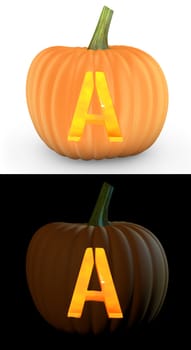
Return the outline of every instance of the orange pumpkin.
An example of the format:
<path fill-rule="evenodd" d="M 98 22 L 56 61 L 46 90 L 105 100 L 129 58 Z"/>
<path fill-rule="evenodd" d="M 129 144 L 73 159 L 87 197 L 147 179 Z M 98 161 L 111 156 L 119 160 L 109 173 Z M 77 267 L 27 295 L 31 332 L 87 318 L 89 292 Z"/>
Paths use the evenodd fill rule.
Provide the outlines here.
<path fill-rule="evenodd" d="M 108 46 L 107 37 L 113 11 L 104 6 L 89 48 L 69 47 L 57 46 L 48 48 L 39 53 L 34 59 L 30 67 L 27 78 L 26 91 L 28 108 L 34 125 L 42 140 L 52 149 L 58 153 L 72 158 L 97 159 L 126 156 L 142 152 L 152 145 L 159 135 L 165 122 L 168 105 L 168 90 L 165 77 L 159 65 L 149 54 L 136 48 L 125 46 Z"/>
<path fill-rule="evenodd" d="M 164 302 L 168 285 L 168 265 L 164 249 L 156 236 L 147 229 L 134 223 L 126 222 L 108 222 L 108 208 L 113 189 L 110 185 L 104 183 L 93 212 L 88 224 L 56 222 L 45 225 L 36 232 L 29 244 L 26 261 L 26 269 L 28 285 L 34 302 L 38 310 L 47 322 L 58 329 L 67 332 L 90 333 L 100 333 L 106 330 L 112 332 L 126 324 L 128 330 L 134 325 L 150 321 L 158 315 Z M 80 292 L 76 297 L 76 304 L 73 308 L 79 309 L 83 295 L 83 287 L 88 289 L 84 292 L 89 296 L 82 307 L 80 316 L 76 316 L 76 312 L 71 311 L 73 298 L 79 278 L 84 254 L 88 248 L 94 252 L 96 262 L 96 250 L 104 250 L 107 258 L 111 277 L 108 284 L 111 285 L 111 279 L 116 292 L 118 305 L 110 292 L 99 299 L 100 290 L 106 289 L 106 275 L 103 269 L 102 262 L 90 271 L 89 286 L 86 277 L 86 271 L 81 280 Z M 114 315 L 107 315 L 107 302 L 111 302 Z M 86 263 L 85 270 L 89 271 L 90 258 Z M 97 299 L 91 297 L 94 292 Z"/>

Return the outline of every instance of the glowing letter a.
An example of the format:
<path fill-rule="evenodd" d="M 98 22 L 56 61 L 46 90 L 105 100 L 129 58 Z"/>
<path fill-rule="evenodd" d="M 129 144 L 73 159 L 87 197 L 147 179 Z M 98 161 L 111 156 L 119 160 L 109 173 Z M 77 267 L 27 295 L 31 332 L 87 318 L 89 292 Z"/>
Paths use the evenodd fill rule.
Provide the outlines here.
<path fill-rule="evenodd" d="M 94 90 L 94 79 L 93 72 L 86 72 L 82 85 L 80 93 L 72 121 L 68 136 L 68 141 L 79 141 L 83 133 L 85 126 L 87 122 L 97 124 L 101 124 L 105 125 L 110 142 L 121 142 L 123 141 L 114 107 L 112 101 L 108 86 L 104 72 L 95 72 L 95 85 L 96 91 L 98 96 L 102 114 L 89 114 L 88 111 L 90 105 Z"/>
<path fill-rule="evenodd" d="M 103 248 L 95 248 L 95 264 L 100 284 L 101 290 L 88 290 L 88 287 L 90 280 L 94 264 L 93 249 L 91 248 L 87 248 L 84 255 L 79 273 L 69 308 L 68 313 L 68 317 L 72 317 L 79 318 L 81 317 L 85 301 L 95 301 L 104 302 L 107 313 L 109 318 L 123 318 L 123 316 L 118 299 L 111 274 L 107 259 L 105 252 Z"/>

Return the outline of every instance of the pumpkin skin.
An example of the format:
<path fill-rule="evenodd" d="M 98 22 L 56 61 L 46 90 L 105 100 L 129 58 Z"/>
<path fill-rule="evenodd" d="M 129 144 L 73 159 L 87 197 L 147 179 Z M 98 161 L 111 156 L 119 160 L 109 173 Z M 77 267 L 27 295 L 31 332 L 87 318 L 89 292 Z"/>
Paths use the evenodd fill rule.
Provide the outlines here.
<path fill-rule="evenodd" d="M 36 56 L 32 62 L 27 76 L 26 93 L 29 112 L 36 130 L 44 142 L 52 149 L 62 155 L 76 159 L 98 159 L 128 156 L 142 152 L 152 145 L 158 137 L 163 127 L 166 117 L 168 105 L 168 89 L 164 74 L 158 63 L 147 53 L 139 49 L 126 46 L 109 46 L 103 49 L 97 48 L 93 49 L 56 46 L 45 49 Z M 111 142 L 108 137 L 106 128 L 102 125 L 98 125 L 87 122 L 82 135 L 79 141 L 68 141 L 68 135 L 81 89 L 84 77 L 88 71 L 95 72 L 104 72 L 123 139 L 123 142 Z M 97 97 L 94 93 L 92 100 L 89 113 L 97 108 Z"/>
<path fill-rule="evenodd" d="M 165 299 L 168 283 L 168 264 L 164 250 L 158 239 L 147 229 L 135 223 L 123 222 L 111 222 L 102 227 L 99 221 L 99 225 L 71 223 L 64 223 L 60 222 L 47 224 L 39 229 L 33 236 L 28 248 L 26 260 L 26 272 L 28 284 L 33 300 L 37 308 L 46 321 L 56 328 L 66 332 L 76 332 L 82 334 L 91 333 L 98 334 L 106 331 L 113 332 L 125 323 L 128 330 L 136 324 L 153 320 L 158 314 Z M 108 319 L 104 302 L 86 301 L 81 318 L 68 318 L 67 314 L 85 250 L 88 247 L 100 247 L 105 249 L 112 276 L 123 314 L 123 319 Z M 93 271 L 88 289 L 93 290 L 100 289 L 96 271 Z"/>

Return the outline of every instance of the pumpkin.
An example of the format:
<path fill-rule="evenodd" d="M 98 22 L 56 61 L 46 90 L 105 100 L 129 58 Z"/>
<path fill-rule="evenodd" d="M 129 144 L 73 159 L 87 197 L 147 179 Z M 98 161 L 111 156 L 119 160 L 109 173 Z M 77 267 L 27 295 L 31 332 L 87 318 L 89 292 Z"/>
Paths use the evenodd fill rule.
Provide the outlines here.
<path fill-rule="evenodd" d="M 29 244 L 26 257 L 26 274 L 29 288 L 33 301 L 40 313 L 49 324 L 62 331 L 83 334 L 89 333 L 98 334 L 106 331 L 113 332 L 125 325 L 127 332 L 133 327 L 149 322 L 157 316 L 164 302 L 168 285 L 168 262 L 163 247 L 154 234 L 147 229 L 137 224 L 129 222 L 108 222 L 108 208 L 113 189 L 111 185 L 104 182 L 89 222 L 84 224 L 59 222 L 49 223 L 37 230 Z"/>
<path fill-rule="evenodd" d="M 129 156 L 144 151 L 154 143 L 162 130 L 166 117 L 168 106 L 168 92 L 167 83 L 163 72 L 158 63 L 147 53 L 137 48 L 125 46 L 108 46 L 108 33 L 113 11 L 104 6 L 92 39 L 88 48 L 56 46 L 45 49 L 36 56 L 32 62 L 27 77 L 26 90 L 27 104 L 32 121 L 37 132 L 43 141 L 52 149 L 62 155 L 75 159 L 79 158 L 87 160 Z"/>

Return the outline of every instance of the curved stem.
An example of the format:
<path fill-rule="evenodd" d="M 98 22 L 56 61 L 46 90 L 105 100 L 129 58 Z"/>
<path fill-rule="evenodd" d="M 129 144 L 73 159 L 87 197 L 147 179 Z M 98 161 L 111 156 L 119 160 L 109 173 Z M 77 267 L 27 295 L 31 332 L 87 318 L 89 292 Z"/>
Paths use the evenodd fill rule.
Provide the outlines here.
<path fill-rule="evenodd" d="M 109 183 L 104 183 L 102 187 L 95 206 L 93 212 L 89 221 L 88 225 L 99 226 L 104 226 L 109 225 L 108 218 L 108 209 L 113 191 L 114 187 L 108 184 Z"/>
<path fill-rule="evenodd" d="M 113 13 L 113 10 L 109 9 L 108 7 L 104 6 L 103 8 L 98 22 L 93 36 L 88 48 L 89 49 L 95 50 L 100 49 L 107 49 L 109 48 L 108 43 L 108 34 L 111 21 Z"/>

